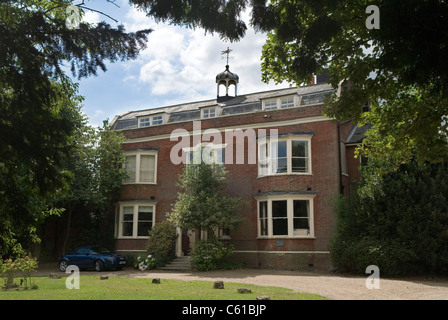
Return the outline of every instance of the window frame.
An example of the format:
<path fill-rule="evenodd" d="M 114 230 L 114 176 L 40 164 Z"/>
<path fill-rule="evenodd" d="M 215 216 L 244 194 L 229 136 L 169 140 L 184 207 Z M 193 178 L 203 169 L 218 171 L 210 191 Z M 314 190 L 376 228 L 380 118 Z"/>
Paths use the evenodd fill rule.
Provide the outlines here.
<path fill-rule="evenodd" d="M 279 96 L 281 97 L 270 98 L 262 100 L 262 110 L 264 111 L 268 111 L 286 109 L 297 107 L 300 105 L 300 97 L 296 94 L 289 94 L 291 95 Z M 283 103 L 285 102 L 283 101 L 290 101 L 292 98 L 292 102 Z"/>
<path fill-rule="evenodd" d="M 292 108 L 296 106 L 295 100 L 293 96 L 288 96 L 286 97 L 282 97 L 280 100 L 280 109 L 283 109 Z M 290 101 L 291 99 L 292 101 L 292 102 Z M 283 102 L 286 101 L 286 103 Z"/>
<path fill-rule="evenodd" d="M 134 184 L 157 184 L 157 177 L 158 155 L 158 151 L 152 150 L 150 151 L 139 151 L 125 152 L 125 157 L 130 157 L 135 156 L 135 172 L 134 181 L 127 181 L 127 179 L 124 179 L 122 183 L 123 185 Z M 141 181 L 141 157 L 144 156 L 154 156 L 154 181 Z M 126 171 L 127 171 L 126 167 L 126 163 L 125 166 Z"/>
<path fill-rule="evenodd" d="M 264 101 L 263 106 L 263 110 L 268 111 L 273 110 L 277 110 L 278 108 L 278 103 L 277 99 L 272 99 Z"/>
<path fill-rule="evenodd" d="M 275 139 L 263 138 L 257 142 L 258 177 L 274 176 L 281 175 L 312 175 L 312 144 L 311 146 L 312 135 L 292 135 L 294 136 L 280 137 Z M 306 151 L 307 156 L 303 157 L 293 156 L 293 142 L 307 142 Z M 307 171 L 303 172 L 297 171 L 293 171 L 293 159 L 298 159 L 301 158 L 306 158 Z M 279 158 L 286 159 L 286 172 L 276 172 Z M 286 143 L 286 157 L 278 157 L 278 147 L 279 143 Z M 274 146 L 277 145 L 277 150 L 276 152 Z M 277 162 L 273 163 L 276 158 Z"/>
<path fill-rule="evenodd" d="M 295 239 L 315 239 L 314 226 L 314 198 L 317 194 L 305 194 L 301 195 L 273 195 L 258 197 L 257 200 L 257 239 L 278 239 L 282 238 Z M 299 218 L 294 216 L 294 201 L 307 201 L 308 226 L 309 224 L 308 234 L 299 234 L 297 230 L 307 230 L 305 229 L 294 229 L 294 219 Z M 274 217 L 273 212 L 273 201 L 286 201 L 286 217 Z M 274 235 L 274 220 L 282 220 L 280 219 L 287 220 L 287 233 Z M 264 205 L 267 208 L 266 217 L 262 219 L 260 210 Z"/>
<path fill-rule="evenodd" d="M 213 152 L 212 163 L 223 165 L 225 164 L 225 150 L 228 144 L 217 144 L 202 142 L 193 147 L 186 148 L 182 148 L 183 154 L 184 152 L 185 159 L 184 163 L 187 165 L 194 164 L 198 164 L 202 162 L 197 159 L 196 162 L 194 157 L 200 153 L 202 161 L 202 153 L 205 148 Z M 193 155 L 193 157 L 191 160 L 191 155 Z M 199 153 L 199 149 L 201 152 Z"/>
<path fill-rule="evenodd" d="M 139 236 L 138 233 L 139 222 L 141 221 L 146 223 L 149 221 L 151 222 L 151 228 L 153 228 L 155 224 L 156 210 L 156 203 L 152 202 L 147 202 L 141 201 L 143 202 L 119 202 L 118 218 L 118 222 L 116 226 L 117 227 L 116 234 L 116 239 L 147 239 L 150 235 L 143 236 Z M 132 225 L 132 235 L 123 235 L 123 224 L 125 223 L 124 218 L 124 208 L 130 208 L 132 207 L 132 218 L 133 216 Z M 151 220 L 143 220 L 139 220 L 139 207 L 152 207 L 152 216 Z"/>
<path fill-rule="evenodd" d="M 151 117 L 151 126 L 153 126 L 162 125 L 164 122 L 164 118 L 162 114 L 157 114 L 159 115 L 155 115 Z"/>
<path fill-rule="evenodd" d="M 208 119 L 215 118 L 218 116 L 218 112 L 217 107 L 206 107 L 201 109 L 201 118 L 204 119 Z M 210 115 L 213 113 L 213 116 Z"/>
<path fill-rule="evenodd" d="M 154 126 L 163 125 L 165 122 L 165 118 L 163 113 L 158 113 L 156 114 L 148 115 L 146 116 L 142 116 L 138 118 L 138 127 L 141 128 L 150 127 Z M 144 123 L 144 125 L 141 124 Z"/>

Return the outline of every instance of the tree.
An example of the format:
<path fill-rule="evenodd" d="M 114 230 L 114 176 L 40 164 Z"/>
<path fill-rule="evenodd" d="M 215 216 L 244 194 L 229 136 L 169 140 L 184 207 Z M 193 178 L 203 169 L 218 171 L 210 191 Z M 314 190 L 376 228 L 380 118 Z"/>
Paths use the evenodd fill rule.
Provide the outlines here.
<path fill-rule="evenodd" d="M 229 196 L 226 191 L 227 183 L 227 172 L 223 166 L 214 163 L 208 164 L 202 162 L 199 164 L 190 164 L 185 166 L 184 170 L 179 178 L 179 187 L 183 190 L 178 195 L 178 199 L 169 215 L 169 220 L 182 229 L 202 230 L 215 232 L 222 228 L 234 228 L 241 220 L 237 214 L 237 210 L 241 202 L 240 198 Z"/>
<path fill-rule="evenodd" d="M 38 242 L 37 226 L 43 222 L 46 217 L 55 214 L 60 214 L 61 210 L 52 206 L 52 202 L 59 194 L 63 193 L 68 183 L 69 176 L 67 171 L 62 170 L 61 166 L 65 153 L 70 151 L 70 132 L 81 125 L 80 108 L 81 98 L 76 95 L 77 86 L 67 83 L 63 85 L 53 81 L 51 85 L 55 96 L 41 114 L 42 118 L 35 118 L 38 129 L 45 121 L 48 127 L 42 127 L 43 136 L 39 136 L 40 132 L 36 132 L 36 137 L 23 138 L 7 144 L 0 156 L 0 192 L 2 200 L 0 204 L 0 256 L 7 257 L 16 257 L 23 253 L 23 248 L 34 242 Z M 13 123 L 16 119 L 23 119 L 26 123 L 18 123 L 16 127 L 10 127 L 11 135 L 1 135 L 6 138 L 0 143 L 4 143 L 17 133 L 17 139 L 21 130 L 31 132 L 33 121 L 32 117 L 28 119 L 28 114 L 35 115 L 32 109 L 20 115 L 20 111 L 14 112 L 6 105 L 2 105 L 6 114 L 0 121 L 7 126 Z M 40 158 L 49 157 L 43 161 L 52 161 L 46 170 L 36 168 L 38 159 L 33 158 L 33 153 Z M 23 150 L 18 150 L 12 146 L 14 142 L 21 144 L 24 149 L 32 149 L 29 160 L 22 154 Z M 46 187 L 45 183 L 52 184 Z"/>
<path fill-rule="evenodd" d="M 87 124 L 87 119 L 84 119 L 83 125 L 72 138 L 73 142 L 73 148 L 63 167 L 65 171 L 69 172 L 71 177 L 65 192 L 60 194 L 54 201 L 53 206 L 64 209 L 64 214 L 67 218 L 67 228 L 63 248 L 63 255 L 66 250 L 73 224 L 79 232 L 76 240 L 78 245 L 89 243 L 96 243 L 107 247 L 111 245 L 113 232 L 106 228 L 110 224 L 107 220 L 112 202 L 117 199 L 126 173 L 124 166 L 125 162 L 125 157 L 121 150 L 122 144 L 125 139 L 121 132 L 111 131 L 106 120 L 101 128 L 96 128 Z"/>
<path fill-rule="evenodd" d="M 103 22 L 94 26 L 84 23 L 75 28 L 69 27 L 67 23 L 67 7 L 74 4 L 69 0 L 31 0 L 11 1 L 7 0 L 0 3 L 0 113 L 0 194 L 4 200 L 0 205 L 0 235 L 1 239 L 0 254 L 13 257 L 21 252 L 21 240 L 32 238 L 37 242 L 36 225 L 47 213 L 56 212 L 47 205 L 66 184 L 69 173 L 63 170 L 63 163 L 73 147 L 70 138 L 81 124 L 76 110 L 81 98 L 77 96 L 76 88 L 62 70 L 63 63 L 70 63 L 72 72 L 80 78 L 96 74 L 97 69 L 106 70 L 105 61 L 110 61 L 134 59 L 140 50 L 144 48 L 150 29 L 127 34 L 122 26 L 114 28 Z"/>
<path fill-rule="evenodd" d="M 418 161 L 440 161 L 446 158 L 448 148 L 446 118 L 448 114 L 448 30 L 444 27 L 448 21 L 448 2 L 439 0 L 429 1 L 380 0 L 376 1 L 361 0 L 347 1 L 321 0 L 240 0 L 222 1 L 218 0 L 200 1 L 178 0 L 130 0 L 156 19 L 190 27 L 200 27 L 209 32 L 216 32 L 225 39 L 235 41 L 243 38 L 247 27 L 241 16 L 242 11 L 251 9 L 250 24 L 257 30 L 268 32 L 262 55 L 262 77 L 264 81 L 273 80 L 277 82 L 288 81 L 298 84 L 309 83 L 312 75 L 320 73 L 324 68 L 329 68 L 330 83 L 336 91 L 342 87 L 342 94 L 332 95 L 326 103 L 325 113 L 340 120 L 367 121 L 375 122 L 371 130 L 377 132 L 369 136 L 366 142 L 373 145 L 363 151 L 371 151 L 370 157 L 392 156 L 396 151 L 403 156 L 398 163 L 408 162 L 410 151 L 416 149 Z M 376 5 L 378 16 L 373 18 L 368 5 Z M 362 111 L 367 101 L 374 107 L 368 114 Z M 378 28 L 370 28 L 371 18 L 377 19 Z M 389 143 L 391 139 L 397 141 L 393 149 Z M 373 146 L 381 146 L 377 153 Z M 385 133 L 383 127 L 390 128 Z M 403 107 L 410 109 L 403 112 Z"/>
<path fill-rule="evenodd" d="M 380 269 L 382 274 L 391 276 L 434 273 L 445 274 L 448 270 L 447 266 L 448 258 L 448 198 L 448 167 L 446 163 L 431 164 L 427 163 L 423 164 L 413 161 L 400 166 L 398 170 L 386 174 L 374 184 L 362 182 L 358 187 L 361 191 L 353 194 L 349 197 L 343 197 L 337 202 L 336 211 L 338 215 L 338 222 L 336 234 L 330 245 L 330 251 L 337 269 L 342 272 L 348 272 L 364 274 L 367 265 L 377 265 Z"/>

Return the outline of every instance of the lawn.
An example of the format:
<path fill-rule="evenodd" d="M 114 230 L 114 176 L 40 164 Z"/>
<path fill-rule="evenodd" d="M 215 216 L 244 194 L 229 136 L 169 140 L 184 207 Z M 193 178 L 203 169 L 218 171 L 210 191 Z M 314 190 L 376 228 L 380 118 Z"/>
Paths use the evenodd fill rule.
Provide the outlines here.
<path fill-rule="evenodd" d="M 224 282 L 224 289 L 213 289 L 213 282 L 205 281 L 186 281 L 162 279 L 160 284 L 154 284 L 150 278 L 110 277 L 106 280 L 101 280 L 99 276 L 80 276 L 79 289 L 66 289 L 66 277 L 55 279 L 47 277 L 32 277 L 32 283 L 37 285 L 38 289 L 0 291 L 0 300 L 254 300 L 260 296 L 268 296 L 273 300 L 321 300 L 326 298 L 319 295 L 295 292 L 289 289 L 276 287 L 258 286 L 246 284 L 230 283 Z M 253 293 L 238 293 L 238 288 L 249 288 Z M 0 279 L 2 285 L 4 279 Z"/>

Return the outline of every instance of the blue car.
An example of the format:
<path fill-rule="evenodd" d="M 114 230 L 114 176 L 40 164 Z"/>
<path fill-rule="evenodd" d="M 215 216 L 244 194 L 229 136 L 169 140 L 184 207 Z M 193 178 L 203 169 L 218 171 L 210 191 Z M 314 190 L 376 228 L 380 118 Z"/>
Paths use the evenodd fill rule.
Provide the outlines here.
<path fill-rule="evenodd" d="M 74 265 L 81 269 L 93 269 L 97 271 L 101 271 L 105 269 L 114 269 L 118 270 L 122 268 L 126 265 L 126 258 L 118 254 L 114 254 L 107 249 L 99 246 L 85 246 L 78 248 L 72 253 L 62 256 L 62 257 L 59 263 L 59 269 L 64 272 L 69 265 Z"/>

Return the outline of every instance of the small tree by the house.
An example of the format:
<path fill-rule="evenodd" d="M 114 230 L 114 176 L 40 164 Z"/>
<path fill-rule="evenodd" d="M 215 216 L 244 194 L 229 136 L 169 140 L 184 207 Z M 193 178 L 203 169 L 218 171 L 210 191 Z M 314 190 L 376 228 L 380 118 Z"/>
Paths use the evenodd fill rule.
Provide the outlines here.
<path fill-rule="evenodd" d="M 227 175 L 227 171 L 224 166 L 215 163 L 209 164 L 202 162 L 199 164 L 190 164 L 186 166 L 179 178 L 179 187 L 183 190 L 178 195 L 178 199 L 169 215 L 169 220 L 182 229 L 199 230 L 207 231 L 209 241 L 216 242 L 215 235 L 220 229 L 234 229 L 241 221 L 238 210 L 242 203 L 240 198 L 231 196 L 227 191 L 228 182 Z M 200 246 L 202 242 L 197 242 L 195 246 Z M 203 239 L 200 241 L 208 241 Z"/>
<path fill-rule="evenodd" d="M 169 221 L 164 221 L 154 225 L 154 226 L 149 232 L 149 236 L 147 246 L 147 252 L 152 259 L 153 263 L 153 267 L 162 266 L 171 260 L 175 255 L 175 247 L 177 235 L 175 225 Z"/>

